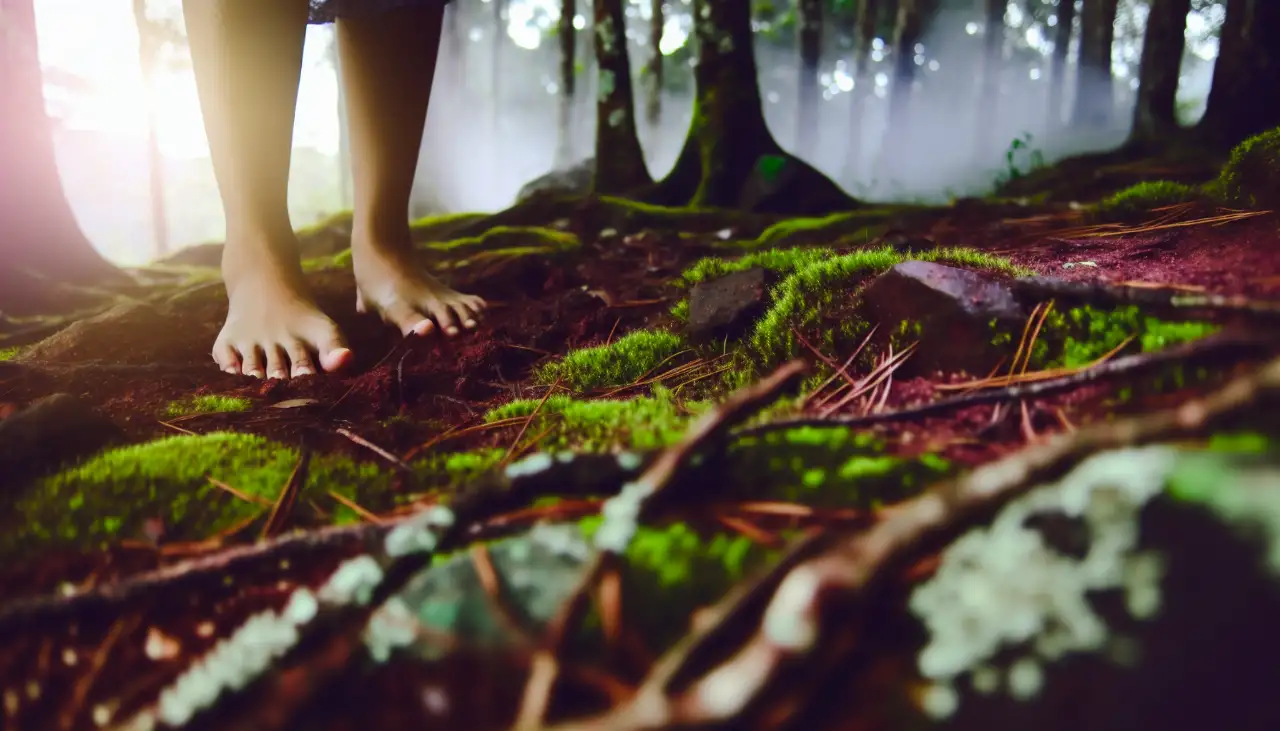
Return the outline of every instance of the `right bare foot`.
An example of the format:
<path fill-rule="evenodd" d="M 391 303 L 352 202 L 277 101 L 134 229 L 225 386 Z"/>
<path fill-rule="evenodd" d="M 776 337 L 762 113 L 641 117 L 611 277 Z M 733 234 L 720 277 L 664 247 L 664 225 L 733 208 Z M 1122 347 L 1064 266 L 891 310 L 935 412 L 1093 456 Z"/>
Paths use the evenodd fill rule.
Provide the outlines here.
<path fill-rule="evenodd" d="M 225 249 L 222 268 L 230 305 L 227 319 L 211 351 L 214 359 L 226 373 L 283 379 L 316 373 L 317 367 L 327 372 L 341 369 L 351 360 L 351 354 L 334 323 L 321 312 L 308 292 L 296 256 L 277 252 L 296 251 L 296 241 L 292 247 L 273 246 L 265 242 L 242 243 Z"/>

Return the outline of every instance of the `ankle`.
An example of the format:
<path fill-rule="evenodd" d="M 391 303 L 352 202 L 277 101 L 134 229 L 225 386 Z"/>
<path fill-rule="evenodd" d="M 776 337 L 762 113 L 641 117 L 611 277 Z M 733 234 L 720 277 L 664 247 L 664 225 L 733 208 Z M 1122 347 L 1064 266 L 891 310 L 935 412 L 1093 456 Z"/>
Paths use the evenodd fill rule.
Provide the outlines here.
<path fill-rule="evenodd" d="M 353 252 L 362 248 L 395 249 L 409 249 L 412 244 L 410 226 L 407 216 L 363 216 L 357 215 L 353 221 L 352 230 L 352 246 Z"/>

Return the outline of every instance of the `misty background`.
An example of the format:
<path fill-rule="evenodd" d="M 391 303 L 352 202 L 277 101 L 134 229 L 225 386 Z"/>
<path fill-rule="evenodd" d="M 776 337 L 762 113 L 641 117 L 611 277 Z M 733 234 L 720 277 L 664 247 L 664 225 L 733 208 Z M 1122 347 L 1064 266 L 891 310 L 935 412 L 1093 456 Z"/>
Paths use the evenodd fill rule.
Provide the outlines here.
<path fill-rule="evenodd" d="M 990 136 L 1001 150 L 975 153 L 983 25 L 979 1 L 970 10 L 941 14 L 913 50 L 918 72 L 911 103 L 912 122 L 889 165 L 878 160 L 891 68 L 888 37 L 877 38 L 871 57 L 872 92 L 863 108 L 863 149 L 874 153 L 856 170 L 845 165 L 851 116 L 853 39 L 826 23 L 819 82 L 818 139 L 796 144 L 799 53 L 793 13 L 757 13 L 755 42 L 766 118 L 779 143 L 826 173 L 857 197 L 882 201 L 942 202 L 954 196 L 986 194 L 1009 164 L 1004 153 L 1016 138 L 1024 142 L 1013 163 L 1020 166 L 1119 145 L 1129 132 L 1147 6 L 1143 0 L 1120 0 L 1112 52 L 1117 102 L 1112 126 L 1068 133 L 1045 116 L 1057 0 L 1011 0 L 1007 7 L 998 117 Z M 151 261 L 158 248 L 150 201 L 149 138 L 158 145 L 164 182 L 165 240 L 170 251 L 223 237 L 223 218 L 206 145 L 189 57 L 180 38 L 156 49 L 146 77 L 139 56 L 139 37 L 130 0 L 36 0 L 40 51 L 59 167 L 69 201 L 89 239 L 109 260 L 128 266 Z M 462 211 L 494 212 L 510 205 L 522 185 L 554 168 L 557 141 L 559 0 L 457 0 L 450 4 L 416 184 L 413 215 Z M 295 134 L 289 207 L 299 228 L 349 206 L 349 181 L 342 169 L 340 115 L 332 26 L 308 28 Z M 639 131 L 651 172 L 659 178 L 671 167 L 687 132 L 693 101 L 691 0 L 667 0 L 662 48 L 666 61 L 661 117 L 656 125 L 641 120 Z M 1206 0 L 1189 14 L 1178 99 L 1180 122 L 1198 120 L 1209 90 L 1224 7 Z M 577 161 L 593 154 L 595 87 L 590 33 L 578 33 L 578 79 L 569 158 Z M 647 53 L 651 0 L 626 0 L 633 73 L 640 75 Z M 180 28 L 180 0 L 148 0 L 148 18 Z M 1064 111 L 1073 106 L 1075 39 L 1066 76 Z M 580 0 L 576 28 L 589 26 L 590 4 Z"/>

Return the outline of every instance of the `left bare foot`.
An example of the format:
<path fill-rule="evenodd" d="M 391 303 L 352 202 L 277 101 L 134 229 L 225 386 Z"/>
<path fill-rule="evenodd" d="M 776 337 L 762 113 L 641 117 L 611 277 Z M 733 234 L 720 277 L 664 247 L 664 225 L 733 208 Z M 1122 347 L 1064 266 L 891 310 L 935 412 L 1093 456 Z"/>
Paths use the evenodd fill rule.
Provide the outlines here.
<path fill-rule="evenodd" d="M 377 312 L 387 322 L 399 328 L 403 335 L 426 336 L 438 328 L 449 336 L 457 336 L 461 328 L 474 329 L 487 303 L 478 296 L 460 293 L 449 288 L 414 262 L 411 255 L 411 245 L 407 230 L 394 241 L 353 232 L 352 246 L 353 266 L 357 287 L 357 311 L 362 312 Z"/>

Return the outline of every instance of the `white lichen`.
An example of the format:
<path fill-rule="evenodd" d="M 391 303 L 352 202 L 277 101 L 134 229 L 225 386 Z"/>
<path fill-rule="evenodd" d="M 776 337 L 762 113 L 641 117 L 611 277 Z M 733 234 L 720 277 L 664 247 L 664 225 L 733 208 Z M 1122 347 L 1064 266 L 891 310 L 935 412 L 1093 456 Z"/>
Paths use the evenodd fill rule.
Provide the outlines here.
<path fill-rule="evenodd" d="M 1136 619 L 1149 618 L 1159 611 L 1163 570 L 1158 554 L 1137 552 L 1138 520 L 1142 508 L 1162 490 L 1178 456 L 1173 447 L 1155 446 L 1102 453 L 1086 459 L 1058 483 L 1040 487 L 1006 506 L 987 527 L 976 529 L 959 538 L 942 553 L 937 573 L 914 590 L 908 606 L 928 630 L 929 640 L 917 659 L 922 676 L 948 688 L 966 672 L 973 672 L 972 684 L 982 692 L 990 692 L 1000 685 L 989 664 L 1002 649 L 1016 651 L 1004 685 L 1016 699 L 1036 696 L 1044 683 L 1043 664 L 1072 652 L 1103 652 L 1113 636 L 1087 599 L 1088 592 L 1121 590 Z M 1082 559 L 1066 555 L 1047 545 L 1042 534 L 1027 523 L 1035 515 L 1057 515 L 1080 521 L 1089 543 Z M 936 711 L 949 705 L 937 701 Z"/>
<path fill-rule="evenodd" d="M 414 553 L 424 552 L 429 553 L 436 550 L 439 540 L 439 531 L 451 527 L 456 519 L 452 511 L 444 506 L 432 506 L 393 528 L 384 539 L 384 551 L 389 558 L 396 558 Z"/>
<path fill-rule="evenodd" d="M 627 471 L 633 471 L 639 469 L 643 463 L 643 459 L 640 455 L 633 452 L 624 451 L 616 454 L 615 458 L 620 468 Z"/>
<path fill-rule="evenodd" d="M 332 574 L 318 592 L 319 599 L 328 603 L 341 605 L 352 604 L 364 605 L 370 601 L 374 591 L 385 574 L 375 558 L 365 554 L 344 561 Z M 303 589 L 295 593 L 295 600 L 298 595 Z"/>
<path fill-rule="evenodd" d="M 601 509 L 602 521 L 594 537 L 594 544 L 598 550 L 621 554 L 625 552 L 627 547 L 637 531 L 640 512 L 644 502 L 653 492 L 653 487 L 646 483 L 637 481 L 626 483 L 617 495 L 606 501 Z"/>
<path fill-rule="evenodd" d="M 504 475 L 508 480 L 512 480 L 537 474 L 551 468 L 554 464 L 554 459 L 550 454 L 539 452 L 507 465 L 504 470 Z"/>

